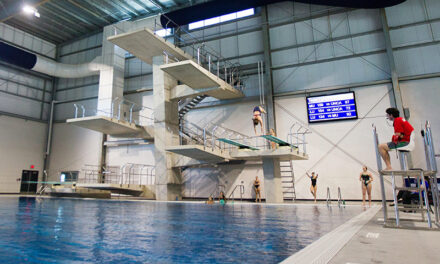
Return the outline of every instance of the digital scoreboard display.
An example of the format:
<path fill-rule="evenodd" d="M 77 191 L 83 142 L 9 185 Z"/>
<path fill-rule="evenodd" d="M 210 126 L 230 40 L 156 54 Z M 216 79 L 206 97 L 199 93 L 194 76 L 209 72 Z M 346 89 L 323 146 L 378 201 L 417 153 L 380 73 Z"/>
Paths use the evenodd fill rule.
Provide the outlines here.
<path fill-rule="evenodd" d="M 306 98 L 307 102 L 308 118 L 309 123 L 316 123 L 328 121 L 344 120 L 351 119 L 358 119 L 355 97 L 354 91 L 348 93 L 344 93 L 329 95 L 308 97 Z"/>

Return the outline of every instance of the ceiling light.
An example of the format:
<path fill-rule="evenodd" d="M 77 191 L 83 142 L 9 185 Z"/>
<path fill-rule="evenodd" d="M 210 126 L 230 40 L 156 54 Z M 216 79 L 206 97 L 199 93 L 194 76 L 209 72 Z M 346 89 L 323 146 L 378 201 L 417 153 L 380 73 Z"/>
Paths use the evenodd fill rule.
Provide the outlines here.
<path fill-rule="evenodd" d="M 36 17 L 40 18 L 40 14 L 37 10 L 34 14 Z"/>
<path fill-rule="evenodd" d="M 28 5 L 24 5 L 26 6 L 23 6 L 23 12 L 25 12 L 27 14 L 34 14 L 36 11 L 36 9 Z"/>

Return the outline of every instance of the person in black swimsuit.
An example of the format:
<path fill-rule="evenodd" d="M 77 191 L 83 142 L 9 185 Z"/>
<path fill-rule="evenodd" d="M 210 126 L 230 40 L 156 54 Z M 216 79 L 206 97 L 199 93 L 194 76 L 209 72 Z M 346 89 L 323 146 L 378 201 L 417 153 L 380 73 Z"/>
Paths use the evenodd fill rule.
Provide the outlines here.
<path fill-rule="evenodd" d="M 258 176 L 256 176 L 254 183 L 254 188 L 256 196 L 256 199 L 255 201 L 256 203 L 258 198 L 258 202 L 262 203 L 261 202 L 261 195 L 260 182 L 258 178 Z"/>
<path fill-rule="evenodd" d="M 307 176 L 311 179 L 311 183 L 310 190 L 312 194 L 314 197 L 314 201 L 316 204 L 317 187 L 317 182 L 318 174 L 315 175 L 315 171 L 314 173 L 313 171 L 311 177 L 306 171 Z"/>
<path fill-rule="evenodd" d="M 254 131 L 256 135 L 258 135 L 256 129 L 256 127 L 259 123 L 261 126 L 261 133 L 263 136 L 264 132 L 264 128 L 262 119 L 261 114 L 266 112 L 262 106 L 255 106 L 253 110 L 253 115 L 252 119 L 254 127 Z"/>
<path fill-rule="evenodd" d="M 366 166 L 363 166 L 363 170 L 360 174 L 359 180 L 362 182 L 362 191 L 363 201 L 362 205 L 365 206 L 365 203 L 366 193 L 368 193 L 369 203 L 370 208 L 371 206 L 371 192 L 372 186 L 371 182 L 373 181 L 373 177 L 371 173 L 368 170 Z"/>

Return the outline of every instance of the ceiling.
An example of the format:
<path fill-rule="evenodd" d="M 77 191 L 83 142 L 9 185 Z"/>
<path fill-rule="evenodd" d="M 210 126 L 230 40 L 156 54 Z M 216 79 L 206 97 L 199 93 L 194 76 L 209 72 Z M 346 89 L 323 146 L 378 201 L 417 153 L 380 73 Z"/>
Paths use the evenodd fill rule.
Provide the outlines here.
<path fill-rule="evenodd" d="M 105 26 L 124 20 L 136 19 L 185 7 L 201 1 L 181 0 L 0 0 L 0 22 L 7 24 L 55 44 L 65 43 L 83 36 L 100 31 Z M 21 10 L 25 4 L 35 7 L 40 14 L 39 18 L 25 13 Z"/>

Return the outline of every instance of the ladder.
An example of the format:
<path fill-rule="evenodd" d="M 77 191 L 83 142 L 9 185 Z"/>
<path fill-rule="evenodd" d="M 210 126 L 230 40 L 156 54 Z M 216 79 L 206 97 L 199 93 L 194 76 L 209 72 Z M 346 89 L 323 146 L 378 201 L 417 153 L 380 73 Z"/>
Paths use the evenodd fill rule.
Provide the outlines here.
<path fill-rule="evenodd" d="M 291 160 L 287 161 L 280 161 L 280 171 L 282 183 L 283 195 L 283 199 L 286 200 L 290 200 L 294 201 L 296 198 L 295 185 L 295 181 L 293 168 L 293 164 Z"/>

